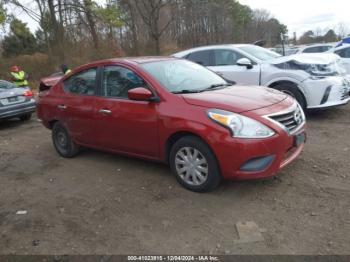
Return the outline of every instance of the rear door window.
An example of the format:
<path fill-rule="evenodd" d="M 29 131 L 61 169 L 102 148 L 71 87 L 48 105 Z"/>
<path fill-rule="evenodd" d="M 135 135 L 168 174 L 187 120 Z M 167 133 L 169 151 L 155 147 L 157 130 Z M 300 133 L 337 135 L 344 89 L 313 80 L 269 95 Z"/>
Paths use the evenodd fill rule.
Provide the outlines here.
<path fill-rule="evenodd" d="M 96 76 L 97 68 L 92 68 L 77 73 L 73 75 L 64 81 L 64 90 L 69 93 L 75 94 L 86 95 L 95 95 L 96 93 Z"/>

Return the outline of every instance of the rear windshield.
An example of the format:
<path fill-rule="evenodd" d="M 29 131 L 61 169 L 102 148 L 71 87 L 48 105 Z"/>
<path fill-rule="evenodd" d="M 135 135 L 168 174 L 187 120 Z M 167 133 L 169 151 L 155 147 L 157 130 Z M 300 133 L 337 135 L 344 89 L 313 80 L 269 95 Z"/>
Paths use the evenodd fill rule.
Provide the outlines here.
<path fill-rule="evenodd" d="M 2 80 L 0 80 L 0 89 L 9 89 L 16 88 L 16 85 L 13 84 L 9 82 Z"/>

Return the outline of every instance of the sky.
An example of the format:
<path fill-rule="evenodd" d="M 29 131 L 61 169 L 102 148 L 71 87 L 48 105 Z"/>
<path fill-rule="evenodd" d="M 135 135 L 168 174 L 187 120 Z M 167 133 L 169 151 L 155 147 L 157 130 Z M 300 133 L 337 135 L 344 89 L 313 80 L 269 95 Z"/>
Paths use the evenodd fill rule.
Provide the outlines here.
<path fill-rule="evenodd" d="M 336 27 L 340 22 L 345 24 L 350 31 L 350 13 L 349 9 L 350 5 L 349 0 L 287 0 L 239 0 L 240 3 L 249 6 L 253 9 L 265 9 L 269 11 L 271 15 L 278 19 L 279 21 L 288 26 L 290 37 L 295 32 L 297 33 L 297 37 L 299 37 L 305 32 L 309 30 L 322 29 L 322 30 L 329 29 L 336 29 Z M 11 8 L 11 11 L 17 15 L 22 20 L 27 23 L 33 33 L 37 27 L 37 23 L 34 21 L 24 13 L 19 11 L 19 9 Z M 21 0 L 27 7 L 34 6 L 33 1 L 29 0 Z M 95 0 L 100 4 L 104 4 L 106 0 Z"/>
<path fill-rule="evenodd" d="M 287 0 L 239 0 L 240 3 L 249 6 L 253 9 L 266 9 L 276 18 L 282 23 L 288 26 L 290 36 L 296 31 L 298 37 L 308 30 L 314 30 L 318 28 L 323 30 L 327 28 L 330 29 L 336 29 L 336 26 L 340 23 L 345 23 L 350 29 L 350 0 L 344 0 Z"/>

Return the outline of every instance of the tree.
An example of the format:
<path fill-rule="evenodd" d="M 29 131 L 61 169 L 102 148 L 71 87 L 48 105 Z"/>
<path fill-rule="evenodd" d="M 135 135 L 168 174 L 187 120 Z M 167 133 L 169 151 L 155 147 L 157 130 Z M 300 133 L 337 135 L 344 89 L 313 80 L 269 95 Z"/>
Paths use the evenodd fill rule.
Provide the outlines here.
<path fill-rule="evenodd" d="M 315 41 L 315 37 L 316 37 L 313 31 L 311 30 L 310 30 L 306 32 L 299 38 L 299 44 L 305 44 L 314 43 Z"/>
<path fill-rule="evenodd" d="M 6 22 L 7 14 L 6 16 L 6 11 L 5 9 L 2 1 L 0 1 L 0 25 L 2 25 Z"/>
<path fill-rule="evenodd" d="M 336 25 L 336 31 L 339 38 L 342 39 L 349 35 L 350 33 L 350 28 L 344 23 L 342 22 Z"/>
<path fill-rule="evenodd" d="M 155 52 L 158 56 L 161 52 L 160 47 L 160 39 L 164 32 L 168 27 L 172 21 L 172 16 L 168 14 L 168 18 L 162 25 L 160 22 L 163 17 L 164 20 L 164 16 L 166 16 L 166 12 L 170 13 L 169 9 L 165 10 L 170 7 L 172 0 L 134 0 L 135 6 L 140 16 L 147 27 L 149 33 L 151 37 L 155 43 Z"/>
<path fill-rule="evenodd" d="M 92 0 L 83 0 L 83 3 L 84 11 L 89 29 L 92 37 L 95 49 L 98 49 L 99 45 L 99 37 L 96 30 L 96 23 L 93 12 L 94 6 L 93 6 L 94 4 Z"/>
<path fill-rule="evenodd" d="M 35 52 L 37 47 L 35 38 L 28 28 L 26 24 L 15 18 L 12 18 L 10 25 L 10 34 L 4 38 L 3 43 L 3 55 L 7 57 L 14 56 L 22 54 L 30 54 Z"/>
<path fill-rule="evenodd" d="M 335 32 L 333 32 L 335 31 L 331 29 L 329 30 L 328 30 L 326 34 L 323 37 L 323 41 L 326 42 L 335 42 L 339 40 Z"/>
<path fill-rule="evenodd" d="M 94 15 L 96 16 L 96 20 L 97 20 L 107 28 L 108 32 L 108 36 L 110 43 L 114 42 L 114 38 L 113 29 L 122 27 L 123 25 L 122 17 L 121 13 L 117 4 L 112 2 L 108 2 L 110 3 L 107 3 L 106 7 L 96 5 L 94 9 Z"/>
<path fill-rule="evenodd" d="M 246 41 L 247 35 L 246 29 L 248 25 L 252 23 L 252 19 L 253 15 L 252 16 L 252 11 L 248 6 L 242 5 L 238 2 L 236 1 L 232 1 L 231 8 L 232 17 L 234 26 L 233 30 L 233 37 L 235 41 L 242 42 L 242 43 Z"/>

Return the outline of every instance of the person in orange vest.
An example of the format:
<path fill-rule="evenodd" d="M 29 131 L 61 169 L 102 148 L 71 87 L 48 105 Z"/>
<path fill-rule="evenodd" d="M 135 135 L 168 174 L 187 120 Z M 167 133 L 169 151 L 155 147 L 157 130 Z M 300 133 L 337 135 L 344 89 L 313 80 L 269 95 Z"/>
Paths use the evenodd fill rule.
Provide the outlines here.
<path fill-rule="evenodd" d="M 19 66 L 14 65 L 14 66 L 11 67 L 10 72 L 12 82 L 17 86 L 20 87 L 28 86 L 28 75 L 22 70 L 21 70 Z"/>

